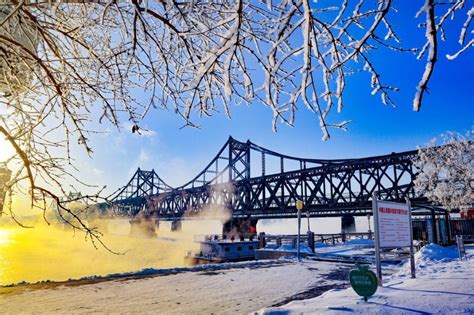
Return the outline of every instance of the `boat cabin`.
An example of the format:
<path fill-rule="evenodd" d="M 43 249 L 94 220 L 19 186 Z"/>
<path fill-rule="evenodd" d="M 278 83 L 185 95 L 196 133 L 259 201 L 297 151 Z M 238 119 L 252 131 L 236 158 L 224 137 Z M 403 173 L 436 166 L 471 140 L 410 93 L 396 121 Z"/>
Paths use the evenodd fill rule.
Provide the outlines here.
<path fill-rule="evenodd" d="M 194 241 L 200 243 L 199 251 L 187 253 L 187 257 L 197 261 L 212 262 L 226 262 L 230 261 L 255 260 L 255 251 L 258 247 L 259 243 L 254 234 L 247 237 L 241 236 L 237 238 L 218 235 L 207 235 L 203 236 L 196 236 Z"/>

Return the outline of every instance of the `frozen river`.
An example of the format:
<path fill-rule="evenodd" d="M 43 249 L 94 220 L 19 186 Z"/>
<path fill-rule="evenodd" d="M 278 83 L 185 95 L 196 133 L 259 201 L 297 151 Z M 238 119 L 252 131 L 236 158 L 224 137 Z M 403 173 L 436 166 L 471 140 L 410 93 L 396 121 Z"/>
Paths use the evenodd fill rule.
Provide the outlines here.
<path fill-rule="evenodd" d="M 101 248 L 95 249 L 90 242 L 85 242 L 83 234 L 79 233 L 75 234 L 70 230 L 55 226 L 47 226 L 40 218 L 33 229 L 27 229 L 12 225 L 0 225 L 0 285 L 24 282 L 30 283 L 47 280 L 60 281 L 94 275 L 103 275 L 135 271 L 147 268 L 170 268 L 188 266 L 184 259 L 185 252 L 197 248 L 192 238 L 197 234 L 221 233 L 221 221 L 183 221 L 183 232 L 170 232 L 169 224 L 165 222 L 161 223 L 157 238 L 129 237 L 130 226 L 127 219 L 116 219 L 107 221 L 108 232 L 104 236 L 104 241 L 112 249 L 124 255 L 115 255 Z M 284 220 L 260 221 L 257 227 L 259 231 L 264 231 L 271 234 L 278 233 L 296 233 L 296 220 Z M 340 219 L 311 219 L 311 229 L 320 233 L 329 233 L 340 232 Z M 366 218 L 357 218 L 357 225 L 363 232 L 366 227 Z M 307 222 L 305 217 L 302 226 L 302 233 L 306 232 Z"/>

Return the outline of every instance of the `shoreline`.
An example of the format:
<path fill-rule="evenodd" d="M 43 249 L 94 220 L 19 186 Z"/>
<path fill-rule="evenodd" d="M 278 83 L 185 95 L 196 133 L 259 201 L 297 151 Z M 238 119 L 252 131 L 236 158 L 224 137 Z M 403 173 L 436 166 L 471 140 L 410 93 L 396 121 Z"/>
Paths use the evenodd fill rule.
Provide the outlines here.
<path fill-rule="evenodd" d="M 119 280 L 117 281 L 137 280 L 156 277 L 174 275 L 186 272 L 211 272 L 221 270 L 225 270 L 247 268 L 271 268 L 269 267 L 293 263 L 293 259 L 282 259 L 278 260 L 266 260 L 222 263 L 218 264 L 204 264 L 187 267 L 165 268 L 145 268 L 141 270 L 129 272 L 104 275 L 98 275 L 86 276 L 81 278 L 64 280 L 44 280 L 36 282 L 22 282 L 4 285 L 0 285 L 0 296 L 17 291 L 23 290 L 34 289 L 39 290 L 53 288 L 62 286 L 71 287 Z"/>

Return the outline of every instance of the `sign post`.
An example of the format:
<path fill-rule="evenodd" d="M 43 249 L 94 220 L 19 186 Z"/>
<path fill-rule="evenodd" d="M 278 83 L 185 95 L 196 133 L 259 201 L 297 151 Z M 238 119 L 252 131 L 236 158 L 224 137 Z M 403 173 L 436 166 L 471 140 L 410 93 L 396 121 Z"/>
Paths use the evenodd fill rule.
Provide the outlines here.
<path fill-rule="evenodd" d="M 413 230 L 412 225 L 411 208 L 411 204 L 409 198 L 408 199 L 407 197 L 406 202 L 408 208 L 409 218 L 410 242 L 410 264 L 411 274 L 411 278 L 416 278 L 415 269 L 414 253 L 413 242 Z"/>
<path fill-rule="evenodd" d="M 389 248 L 410 247 L 410 256 L 411 274 L 412 278 L 415 278 L 415 264 L 414 259 L 412 227 L 411 216 L 411 207 L 408 199 L 406 204 L 377 200 L 377 194 L 374 192 L 372 202 L 374 218 L 375 232 L 375 255 L 377 271 L 377 276 L 380 286 L 382 286 L 382 276 L 380 252 L 382 248 Z"/>
<path fill-rule="evenodd" d="M 378 222 L 377 199 L 378 198 L 377 193 L 374 193 L 372 197 L 372 203 L 374 219 L 375 241 L 375 250 L 376 272 L 379 286 L 382 286 L 382 273 L 381 269 L 380 252 L 379 226 L 377 222 Z"/>

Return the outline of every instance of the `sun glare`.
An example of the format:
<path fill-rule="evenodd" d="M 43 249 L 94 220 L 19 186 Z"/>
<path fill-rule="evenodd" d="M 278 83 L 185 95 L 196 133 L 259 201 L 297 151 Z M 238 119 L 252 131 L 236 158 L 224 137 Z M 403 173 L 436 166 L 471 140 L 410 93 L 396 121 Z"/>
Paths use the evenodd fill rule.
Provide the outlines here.
<path fill-rule="evenodd" d="M 0 228 L 0 246 L 7 244 L 11 241 L 12 231 L 7 229 L 4 229 Z"/>
<path fill-rule="evenodd" d="M 13 154 L 13 150 L 6 140 L 2 138 L 0 138 L 0 162 L 2 162 L 4 161 Z"/>

